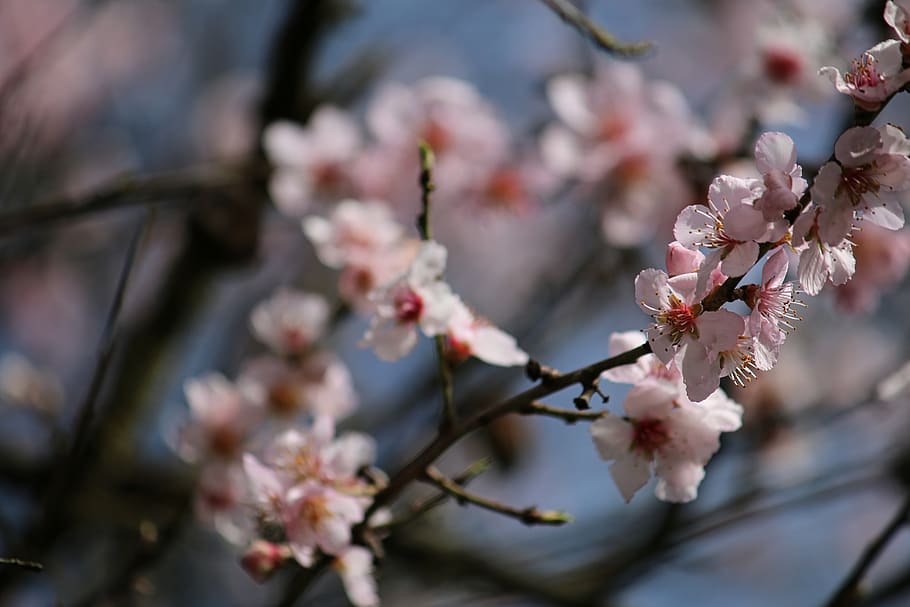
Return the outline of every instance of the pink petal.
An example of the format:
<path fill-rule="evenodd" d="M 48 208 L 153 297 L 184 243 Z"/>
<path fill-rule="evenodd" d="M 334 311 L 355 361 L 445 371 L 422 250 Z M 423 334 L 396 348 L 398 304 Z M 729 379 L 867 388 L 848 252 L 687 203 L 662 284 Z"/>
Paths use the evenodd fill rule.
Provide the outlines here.
<path fill-rule="evenodd" d="M 796 153 L 795 146 L 791 138 L 782 132 L 765 132 L 758 140 L 755 146 L 755 154 L 756 166 L 762 174 L 767 174 L 774 170 L 788 174 L 796 165 Z"/>

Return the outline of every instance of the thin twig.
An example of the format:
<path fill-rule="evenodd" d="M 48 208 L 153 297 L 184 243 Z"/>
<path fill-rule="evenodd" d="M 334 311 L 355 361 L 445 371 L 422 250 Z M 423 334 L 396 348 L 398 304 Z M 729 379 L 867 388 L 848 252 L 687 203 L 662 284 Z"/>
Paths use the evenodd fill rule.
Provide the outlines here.
<path fill-rule="evenodd" d="M 601 49 L 611 54 L 630 57 L 643 55 L 653 50 L 654 43 L 647 41 L 628 43 L 623 42 L 594 22 L 568 0 L 540 0 L 566 23 L 576 29 L 579 33 Z"/>
<path fill-rule="evenodd" d="M 12 566 L 31 571 L 35 571 L 38 572 L 43 571 L 44 567 L 41 563 L 12 557 L 0 557 L 0 565 L 5 565 Z"/>
<path fill-rule="evenodd" d="M 860 584 L 868 571 L 891 541 L 895 538 L 898 532 L 907 523 L 910 516 L 910 496 L 908 496 L 893 517 L 886 526 L 872 542 L 868 545 L 848 576 L 830 599 L 825 603 L 826 607 L 847 607 L 857 604 L 860 597 Z"/>
<path fill-rule="evenodd" d="M 432 239 L 432 235 L 430 218 L 431 194 L 436 189 L 432 177 L 435 158 L 432 148 L 425 142 L 421 141 L 418 147 L 420 159 L 420 168 L 419 183 L 421 191 L 421 212 L 417 219 L 417 227 L 422 239 L 427 241 Z M 443 414 L 439 429 L 444 430 L 452 426 L 455 421 L 454 384 L 451 366 L 446 356 L 446 345 L 445 336 L 437 334 L 434 338 L 438 369 L 443 398 Z"/>
<path fill-rule="evenodd" d="M 423 479 L 435 485 L 454 498 L 461 504 L 469 503 L 488 510 L 514 518 L 526 525 L 549 525 L 558 526 L 573 521 L 572 517 L 566 513 L 560 511 L 550 510 L 541 511 L 534 507 L 518 508 L 487 498 L 469 492 L 461 485 L 450 479 L 431 466 L 426 469 Z"/>
<path fill-rule="evenodd" d="M 550 406 L 540 402 L 535 401 L 523 406 L 518 412 L 523 415 L 541 415 L 561 419 L 568 424 L 573 424 L 579 421 L 594 421 L 610 414 L 607 410 L 593 411 L 582 411 L 559 408 Z"/>
<path fill-rule="evenodd" d="M 385 524 L 372 527 L 373 531 L 388 529 L 400 526 L 410 522 L 444 503 L 451 496 L 445 492 L 441 492 L 418 501 L 413 504 L 408 512 L 400 517 Z M 488 458 L 482 458 L 472 464 L 461 473 L 451 479 L 459 485 L 465 487 L 474 479 L 487 470 L 492 464 L 492 460 Z"/>

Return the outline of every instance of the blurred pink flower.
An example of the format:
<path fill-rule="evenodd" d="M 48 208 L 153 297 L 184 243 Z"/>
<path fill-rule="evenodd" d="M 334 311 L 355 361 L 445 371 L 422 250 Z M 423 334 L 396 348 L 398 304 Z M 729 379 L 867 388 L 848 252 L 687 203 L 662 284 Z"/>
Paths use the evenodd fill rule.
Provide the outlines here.
<path fill-rule="evenodd" d="M 327 303 L 322 296 L 280 287 L 270 298 L 257 305 L 251 313 L 250 324 L 254 335 L 276 353 L 282 355 L 301 355 L 313 346 L 323 335 L 327 329 L 330 311 Z"/>

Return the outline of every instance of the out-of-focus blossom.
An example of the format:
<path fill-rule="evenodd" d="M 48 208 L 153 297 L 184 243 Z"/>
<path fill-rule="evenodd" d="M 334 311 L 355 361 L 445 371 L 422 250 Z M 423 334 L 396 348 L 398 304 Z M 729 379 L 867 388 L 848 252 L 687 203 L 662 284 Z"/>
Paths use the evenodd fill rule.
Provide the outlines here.
<path fill-rule="evenodd" d="M 275 439 L 262 462 L 249 453 L 244 456 L 244 467 L 252 493 L 253 502 L 263 517 L 279 523 L 283 526 L 295 558 L 304 568 L 313 565 L 316 549 L 332 555 L 340 555 L 350 544 L 352 526 L 362 521 L 370 501 L 370 486 L 357 475 L 360 468 L 372 462 L 375 455 L 375 446 L 371 438 L 351 432 L 334 439 L 334 423 L 330 417 L 317 417 L 310 429 L 287 431 Z"/>
<path fill-rule="evenodd" d="M 250 322 L 254 335 L 278 354 L 287 355 L 300 355 L 313 346 L 323 335 L 327 327 L 330 311 L 327 303 L 322 296 L 284 288 L 280 288 L 267 300 L 257 305 L 252 312 Z"/>
<path fill-rule="evenodd" d="M 798 273 L 799 282 L 803 290 L 810 295 L 817 295 L 829 279 L 833 285 L 844 285 L 854 275 L 856 262 L 852 252 L 853 246 L 850 240 L 845 239 L 835 245 L 828 244 L 820 237 L 819 219 L 820 209 L 810 203 L 793 224 L 792 246 L 800 253 Z"/>
<path fill-rule="evenodd" d="M 346 112 L 332 106 L 322 106 L 313 113 L 306 127 L 283 121 L 270 125 L 263 134 L 264 148 L 275 169 L 270 180 L 269 191 L 278 209 L 287 215 L 300 217 L 320 206 L 335 202 L 354 193 L 350 175 L 354 161 L 362 146 L 362 138 L 358 126 Z"/>
<path fill-rule="evenodd" d="M 835 143 L 835 162 L 829 162 L 821 167 L 812 188 L 812 200 L 821 210 L 818 221 L 820 237 L 829 245 L 836 245 L 850 234 L 857 214 L 864 220 L 890 230 L 900 229 L 904 224 L 904 211 L 893 193 L 910 190 L 910 141 L 899 128 L 889 124 L 878 127 L 854 127 L 844 132 Z"/>
<path fill-rule="evenodd" d="M 906 43 L 910 43 L 910 1 L 906 0 L 888 0 L 884 10 L 884 19 L 888 25 L 892 28 L 902 42 Z"/>
<path fill-rule="evenodd" d="M 665 82 L 647 82 L 637 68 L 628 64 L 607 61 L 598 63 L 594 77 L 590 80 L 579 74 L 565 74 L 548 82 L 548 98 L 560 122 L 545 128 L 540 140 L 541 155 L 547 167 L 557 175 L 581 181 L 585 194 L 605 201 L 602 225 L 608 242 L 621 246 L 637 245 L 652 236 L 661 223 L 658 219 L 672 216 L 685 202 L 688 189 L 675 168 L 682 155 L 704 156 L 712 152 L 712 145 L 691 114 L 685 101 L 677 89 Z"/>
<path fill-rule="evenodd" d="M 471 312 L 462 302 L 458 301 L 450 318 L 446 334 L 447 353 L 452 360 L 460 361 L 472 356 L 493 365 L 506 366 L 525 365 L 529 355 L 519 348 L 514 337 L 497 328 Z"/>
<path fill-rule="evenodd" d="M 262 583 L 266 581 L 289 559 L 293 556 L 287 545 L 275 543 L 260 539 L 256 539 L 249 546 L 242 555 L 241 566 L 255 581 Z"/>
<path fill-rule="evenodd" d="M 884 101 L 910 81 L 910 70 L 902 67 L 901 41 L 891 39 L 881 42 L 862 54 L 861 58 L 853 61 L 851 70 L 842 74 L 836 67 L 827 66 L 820 68 L 819 73 L 829 77 L 838 91 L 851 96 L 858 107 L 868 111 L 876 111 Z"/>
<path fill-rule="evenodd" d="M 46 414 L 53 415 L 59 411 L 63 403 L 64 394 L 62 384 L 58 378 L 52 371 L 38 368 L 23 356 L 15 353 L 6 353 L 0 360 L 0 397 L 7 402 L 31 408 Z"/>
<path fill-rule="evenodd" d="M 856 272 L 852 280 L 834 289 L 834 295 L 839 306 L 848 311 L 866 313 L 874 310 L 882 293 L 892 288 L 905 277 L 910 266 L 910 235 L 905 231 L 888 231 L 873 225 L 869 225 L 851 234 L 851 241 L 855 244 L 853 251 L 856 262 Z"/>
<path fill-rule="evenodd" d="M 253 384 L 256 388 L 255 392 L 264 398 L 263 408 L 279 416 L 292 417 L 300 413 L 307 413 L 311 415 L 326 415 L 339 419 L 346 417 L 352 413 L 357 405 L 357 397 L 349 371 L 342 361 L 327 351 L 308 355 L 297 362 L 270 356 L 257 357 L 244 365 L 238 380 L 239 385 Z"/>
<path fill-rule="evenodd" d="M 249 541 L 253 527 L 245 509 L 245 501 L 247 490 L 244 473 L 236 462 L 208 462 L 201 470 L 197 480 L 194 510 L 197 520 L 213 528 L 231 544 L 241 544 Z"/>
<path fill-rule="evenodd" d="M 338 204 L 329 217 L 310 216 L 303 220 L 303 230 L 314 246 L 321 261 L 328 266 L 342 270 L 339 280 L 339 292 L 344 301 L 360 309 L 371 310 L 372 306 L 367 295 L 374 289 L 392 280 L 403 272 L 413 261 L 418 245 L 417 239 L 407 237 L 403 227 L 394 218 L 387 204 L 379 201 L 360 201 L 348 199 Z"/>
<path fill-rule="evenodd" d="M 212 373 L 186 382 L 184 389 L 192 416 L 180 433 L 177 448 L 179 455 L 190 462 L 211 456 L 228 460 L 240 455 L 245 440 L 261 416 L 261 410 L 253 404 L 260 396 L 241 390 L 221 374 Z"/>
<path fill-rule="evenodd" d="M 406 273 L 391 283 L 378 289 L 371 295 L 376 307 L 370 326 L 363 340 L 363 344 L 371 346 L 381 359 L 392 361 L 399 359 L 413 348 L 417 340 L 417 326 L 428 337 L 445 334 L 450 319 L 459 300 L 441 279 L 445 267 L 447 252 L 443 246 L 433 241 L 423 242 L 414 261 Z"/>
<path fill-rule="evenodd" d="M 348 598 L 355 607 L 376 607 L 380 604 L 373 570 L 373 556 L 368 549 L 361 546 L 349 546 L 335 560 L 332 566 L 340 575 Z"/>
<path fill-rule="evenodd" d="M 756 166 L 763 178 L 764 192 L 754 203 L 755 208 L 761 211 L 766 221 L 772 222 L 781 219 L 783 213 L 795 207 L 808 185 L 802 177 L 802 169 L 796 162 L 796 150 L 792 139 L 783 133 L 775 132 L 765 132 L 758 140 L 755 147 L 755 156 Z"/>
<path fill-rule="evenodd" d="M 697 405 L 679 399 L 679 392 L 669 384 L 656 382 L 645 382 L 632 387 L 623 405 L 628 417 L 608 415 L 594 422 L 590 430 L 600 456 L 606 460 L 613 460 L 609 471 L 626 502 L 655 474 L 660 477 L 655 492 L 659 499 L 674 502 L 686 502 L 695 499 L 698 487 L 705 474 L 704 467 L 720 446 L 719 433 L 739 429 L 741 422 L 742 408 L 719 391 Z"/>
<path fill-rule="evenodd" d="M 438 185 L 436 196 L 446 200 L 455 200 L 485 172 L 505 159 L 509 149 L 510 134 L 490 105 L 469 83 L 450 77 L 430 77 L 409 86 L 394 83 L 385 85 L 370 103 L 366 115 L 367 124 L 376 141 L 376 145 L 362 156 L 356 171 L 361 191 L 368 196 L 384 198 L 399 206 L 418 199 L 416 181 L 400 179 L 402 175 L 417 175 L 419 170 L 417 142 L 424 141 L 432 148 L 435 155 L 434 179 Z"/>

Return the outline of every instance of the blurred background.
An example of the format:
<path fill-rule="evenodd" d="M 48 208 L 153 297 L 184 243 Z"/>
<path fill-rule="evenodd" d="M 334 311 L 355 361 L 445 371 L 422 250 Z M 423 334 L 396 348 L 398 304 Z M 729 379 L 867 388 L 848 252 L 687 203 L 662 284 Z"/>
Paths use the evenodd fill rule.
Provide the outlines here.
<path fill-rule="evenodd" d="M 540 140 L 557 118 L 547 99 L 547 81 L 563 73 L 602 77 L 606 58 L 539 2 L 508 0 L 233 0 L 0 0 L 0 516 L 0 554 L 43 562 L 41 573 L 0 565 L 0 601 L 4 605 L 346 605 L 338 579 L 325 575 L 298 602 L 288 601 L 294 573 L 286 570 L 260 586 L 238 566 L 240 550 L 194 516 L 197 468 L 181 460 L 171 446 L 188 415 L 183 382 L 212 369 L 234 375 L 245 359 L 263 350 L 247 329 L 250 310 L 281 284 L 336 297 L 336 273 L 320 264 L 295 219 L 277 211 L 270 201 L 262 129 L 280 118 L 303 124 L 325 102 L 345 108 L 360 122 L 383 86 L 443 75 L 470 82 L 508 130 L 512 152 L 545 176 Z M 481 456 L 493 455 L 495 467 L 472 483 L 474 491 L 514 504 L 568 510 L 577 520 L 564 528 L 540 528 L 450 502 L 396 531 L 386 540 L 379 585 L 383 605 L 776 605 L 821 605 L 900 504 L 910 481 L 907 372 L 910 295 L 905 277 L 910 250 L 906 235 L 868 230 L 857 236 L 858 284 L 812 298 L 777 367 L 734 395 L 746 408 L 744 429 L 726 436 L 695 502 L 681 506 L 658 502 L 647 488 L 625 505 L 583 426 L 535 417 L 507 416 L 458 444 L 439 465 L 453 474 Z M 782 130 L 793 136 L 807 177 L 827 159 L 837 136 L 852 120 L 852 103 L 815 75 L 820 65 L 843 65 L 889 34 L 881 20 L 883 1 L 591 0 L 579 5 L 620 40 L 654 40 L 657 49 L 629 64 L 647 82 L 665 81 L 684 97 L 694 143 L 645 175 L 615 172 L 592 183 L 528 178 L 529 200 L 447 197 L 441 181 L 435 237 L 450 249 L 448 280 L 478 310 L 515 336 L 532 357 L 564 371 L 606 357 L 610 333 L 643 328 L 647 320 L 634 303 L 633 280 L 640 268 L 660 266 L 677 209 L 701 199 L 713 175 L 748 162 L 755 138 L 763 130 Z M 367 318 L 349 311 L 338 316 L 327 343 L 350 368 L 361 406 L 344 425 L 376 437 L 381 468 L 392 474 L 433 435 L 440 412 L 435 360 L 429 339 L 394 365 L 357 346 Z M 489 368 L 471 360 L 455 373 L 457 403 L 466 412 L 529 386 L 520 369 Z M 870 573 L 868 604 L 898 606 L 910 603 L 910 540 L 899 535 Z M 390 174 L 406 192 L 393 208 L 408 227 L 417 208 L 416 169 Z M 626 242 L 611 233 L 615 199 L 630 207 L 619 214 L 643 236 Z M 910 128 L 905 94 L 893 101 L 879 119 Z M 803 75 L 781 74 L 773 58 L 800 48 Z M 603 384 L 617 407 L 627 387 Z M 554 405 L 572 406 L 569 392 L 550 399 Z M 428 494 L 416 486 L 400 503 Z M 121 307 L 117 292 L 129 273 Z"/>

